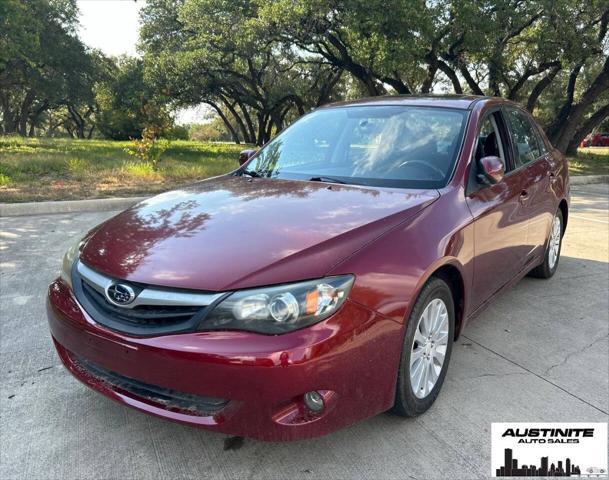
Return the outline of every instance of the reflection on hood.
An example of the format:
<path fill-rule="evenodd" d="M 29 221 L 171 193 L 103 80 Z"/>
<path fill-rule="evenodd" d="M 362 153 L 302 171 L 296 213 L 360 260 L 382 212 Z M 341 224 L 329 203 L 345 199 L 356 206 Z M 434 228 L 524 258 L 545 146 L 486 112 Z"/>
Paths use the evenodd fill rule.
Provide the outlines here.
<path fill-rule="evenodd" d="M 188 188 L 159 195 L 134 206 L 105 223 L 87 239 L 81 258 L 89 266 L 114 277 L 143 283 L 204 290 L 222 290 L 323 276 L 332 265 L 378 236 L 389 227 L 407 218 L 437 198 L 437 191 L 394 190 L 334 185 L 330 188 L 323 183 L 224 176 L 199 183 Z"/>

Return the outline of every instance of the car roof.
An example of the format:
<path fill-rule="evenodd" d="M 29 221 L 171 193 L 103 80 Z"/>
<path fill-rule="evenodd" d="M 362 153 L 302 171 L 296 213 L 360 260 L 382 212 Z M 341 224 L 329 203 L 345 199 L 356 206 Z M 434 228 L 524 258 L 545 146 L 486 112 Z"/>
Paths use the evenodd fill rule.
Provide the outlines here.
<path fill-rule="evenodd" d="M 408 106 L 437 107 L 460 109 L 465 110 L 472 109 L 474 105 L 479 102 L 492 100 L 507 104 L 513 102 L 497 97 L 480 96 L 470 95 L 389 95 L 387 96 L 369 97 L 351 101 L 338 102 L 327 105 L 321 108 L 328 108 L 358 106 L 397 106 L 395 105 Z"/>

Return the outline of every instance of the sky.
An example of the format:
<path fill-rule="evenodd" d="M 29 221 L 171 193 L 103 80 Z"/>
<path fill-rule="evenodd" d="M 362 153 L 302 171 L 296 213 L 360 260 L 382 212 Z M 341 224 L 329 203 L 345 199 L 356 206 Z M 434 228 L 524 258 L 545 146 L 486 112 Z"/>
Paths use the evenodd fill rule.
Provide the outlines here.
<path fill-rule="evenodd" d="M 124 54 L 132 56 L 138 55 L 137 46 L 139 35 L 139 11 L 145 4 L 145 0 L 78 0 L 80 26 L 79 31 L 80 38 L 87 46 L 100 50 L 108 56 L 116 56 Z M 180 124 L 202 122 L 208 109 L 204 106 L 179 110 L 176 114 L 176 122 Z"/>
<path fill-rule="evenodd" d="M 125 54 L 133 56 L 137 54 L 136 46 L 139 32 L 139 11 L 146 3 L 142 0 L 135 1 L 131 0 L 78 0 L 78 5 L 80 12 L 80 24 L 79 35 L 83 42 L 90 47 L 99 49 L 108 55 L 118 55 Z"/>

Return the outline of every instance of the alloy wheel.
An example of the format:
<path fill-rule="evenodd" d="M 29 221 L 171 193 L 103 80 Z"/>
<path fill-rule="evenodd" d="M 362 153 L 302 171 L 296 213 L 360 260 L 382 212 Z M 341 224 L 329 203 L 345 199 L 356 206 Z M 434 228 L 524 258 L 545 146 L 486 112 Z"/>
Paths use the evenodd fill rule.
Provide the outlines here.
<path fill-rule="evenodd" d="M 410 355 L 410 382 L 412 390 L 417 398 L 425 398 L 433 389 L 437 382 L 443 368 L 449 339 L 449 320 L 447 308 L 443 300 L 436 298 L 430 301 L 419 318 Z"/>
<path fill-rule="evenodd" d="M 557 262 L 560 250 L 561 234 L 561 222 L 559 217 L 555 215 L 553 222 L 551 231 L 550 236 L 548 250 L 548 265 L 551 270 L 553 270 Z"/>

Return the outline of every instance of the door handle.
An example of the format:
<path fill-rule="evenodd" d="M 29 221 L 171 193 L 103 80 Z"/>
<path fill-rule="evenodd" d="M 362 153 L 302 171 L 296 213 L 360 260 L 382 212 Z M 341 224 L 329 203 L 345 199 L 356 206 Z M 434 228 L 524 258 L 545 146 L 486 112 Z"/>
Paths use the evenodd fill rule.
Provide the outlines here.
<path fill-rule="evenodd" d="M 527 200 L 529 196 L 527 191 L 526 190 L 522 190 L 519 197 L 519 201 L 522 203 L 523 203 Z"/>

